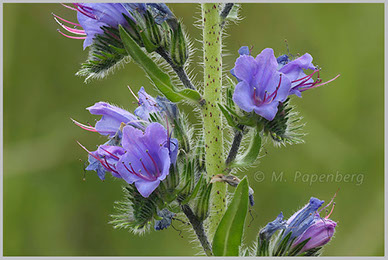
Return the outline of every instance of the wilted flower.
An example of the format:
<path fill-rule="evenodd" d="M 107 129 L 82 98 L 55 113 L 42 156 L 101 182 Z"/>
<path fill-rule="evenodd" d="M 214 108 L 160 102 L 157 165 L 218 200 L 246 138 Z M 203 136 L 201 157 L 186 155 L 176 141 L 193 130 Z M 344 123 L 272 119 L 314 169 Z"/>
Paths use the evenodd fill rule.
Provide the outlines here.
<path fill-rule="evenodd" d="M 328 219 L 334 208 L 331 211 L 325 218 L 321 218 L 317 210 L 321 207 L 324 202 L 316 198 L 312 197 L 309 203 L 300 210 L 291 216 L 287 221 L 287 227 L 283 235 L 283 239 L 289 232 L 292 232 L 290 239 L 295 238 L 292 247 L 294 247 L 298 244 L 310 238 L 310 239 L 306 244 L 301 251 L 302 252 L 306 251 L 313 248 L 320 247 L 324 245 L 329 242 L 333 235 L 336 224 L 333 220 Z M 334 197 L 331 202 L 323 208 L 328 207 L 333 201 Z"/>
<path fill-rule="evenodd" d="M 171 225 L 172 221 L 172 219 L 176 214 L 169 211 L 170 210 L 164 209 L 157 213 L 157 215 L 163 219 L 155 221 L 154 229 L 157 230 L 162 230 L 167 228 Z"/>
<path fill-rule="evenodd" d="M 161 110 L 158 105 L 155 99 L 145 91 L 143 87 L 142 86 L 138 93 L 138 101 L 139 107 L 135 109 L 134 114 L 144 120 L 148 121 L 151 113 L 157 113 L 161 112 Z"/>
<path fill-rule="evenodd" d="M 304 252 L 314 248 L 320 247 L 328 243 L 331 239 L 334 233 L 337 223 L 329 219 L 319 217 L 319 214 L 317 214 L 314 219 L 314 221 L 307 230 L 294 241 L 293 246 L 295 246 L 300 243 L 310 238 L 310 239 L 304 246 L 301 250 L 301 252 Z"/>
<path fill-rule="evenodd" d="M 286 221 L 283 220 L 283 213 L 281 212 L 274 221 L 268 223 L 264 228 L 260 230 L 259 236 L 261 240 L 269 240 L 276 231 L 282 229 L 286 228 Z"/>
<path fill-rule="evenodd" d="M 256 58 L 249 55 L 243 54 L 236 61 L 234 71 L 236 76 L 240 81 L 236 86 L 233 96 L 233 101 L 243 110 L 247 112 L 252 112 L 252 111 L 270 121 L 272 121 L 276 114 L 278 109 L 279 102 L 284 102 L 288 96 L 291 87 L 291 83 L 289 79 L 281 73 L 277 71 L 278 64 L 271 48 L 264 49 Z"/>
<path fill-rule="evenodd" d="M 123 132 L 122 145 L 125 150 L 125 154 L 120 158 L 117 165 L 117 169 L 122 178 L 130 184 L 134 183 L 137 189 L 143 197 L 148 197 L 158 186 L 160 181 L 164 180 L 169 173 L 169 169 L 172 162 L 176 160 L 178 150 L 177 148 L 178 144 L 177 140 L 170 140 L 169 136 L 165 128 L 160 123 L 150 123 L 147 127 L 144 132 L 129 125 L 123 128 Z"/>

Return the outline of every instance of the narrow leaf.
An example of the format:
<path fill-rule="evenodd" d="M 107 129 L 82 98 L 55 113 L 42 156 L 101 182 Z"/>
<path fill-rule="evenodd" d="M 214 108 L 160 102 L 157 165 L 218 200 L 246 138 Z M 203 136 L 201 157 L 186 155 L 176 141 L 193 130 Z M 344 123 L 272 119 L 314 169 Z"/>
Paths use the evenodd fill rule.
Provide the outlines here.
<path fill-rule="evenodd" d="M 245 221 L 248 210 L 248 193 L 249 187 L 248 182 L 245 177 L 238 185 L 235 191 L 232 202 L 231 202 L 222 219 L 216 230 L 213 241 L 213 254 L 216 256 L 239 256 L 239 249 L 241 244 Z"/>
<path fill-rule="evenodd" d="M 258 158 L 261 147 L 261 130 L 259 126 L 256 126 L 256 127 L 253 131 L 249 145 L 249 146 L 243 155 L 239 156 L 230 166 L 231 167 L 243 167 L 252 165 L 256 160 Z"/>
<path fill-rule="evenodd" d="M 179 90 L 173 85 L 169 76 L 159 68 L 159 66 L 153 62 L 151 58 L 146 54 L 144 52 L 140 47 L 131 37 L 122 26 L 119 26 L 120 36 L 122 40 L 126 50 L 133 60 L 139 64 L 144 70 L 157 87 L 170 101 L 174 102 L 178 102 L 184 99 L 188 99 L 190 100 L 197 101 L 201 100 L 201 96 L 197 91 L 190 89 Z"/>

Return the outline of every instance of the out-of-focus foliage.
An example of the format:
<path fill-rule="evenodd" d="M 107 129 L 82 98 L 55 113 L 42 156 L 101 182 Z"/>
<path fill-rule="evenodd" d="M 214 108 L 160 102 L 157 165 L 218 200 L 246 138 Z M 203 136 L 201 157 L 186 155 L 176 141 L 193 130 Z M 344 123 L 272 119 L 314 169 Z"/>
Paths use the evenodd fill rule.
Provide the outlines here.
<path fill-rule="evenodd" d="M 172 228 L 140 237 L 132 235 L 125 230 L 115 230 L 107 223 L 112 219 L 108 216 L 114 213 L 113 202 L 122 199 L 122 182 L 109 178 L 103 183 L 94 173 L 87 173 L 83 182 L 83 164 L 87 158 L 86 153 L 74 142 L 79 139 L 89 148 L 104 141 L 99 135 L 83 131 L 70 121 L 70 117 L 84 122 L 96 119 L 83 109 L 99 101 L 108 101 L 132 110 L 137 104 L 127 89 L 128 84 L 135 90 L 143 86 L 152 94 L 151 85 L 140 68 L 131 63 L 107 79 L 83 85 L 83 78 L 74 76 L 87 55 L 82 49 L 82 41 L 72 40 L 63 37 L 56 32 L 57 25 L 51 17 L 51 12 L 75 19 L 75 13 L 56 4 L 21 4 L 5 3 L 4 8 L 4 82 L 4 192 L 4 255 L 113 255 L 192 255 L 198 252 L 189 243 L 194 236 L 186 232 L 182 232 L 183 238 Z M 303 99 L 293 98 L 290 102 L 296 106 L 307 125 L 304 129 L 309 134 L 303 138 L 307 143 L 277 148 L 268 140 L 262 152 L 267 154 L 256 168 L 247 170 L 250 185 L 255 191 L 255 205 L 252 210 L 253 220 L 247 216 L 247 245 L 255 240 L 258 230 L 283 210 L 286 219 L 311 196 L 329 200 L 338 188 L 337 205 L 331 218 L 339 222 L 334 242 L 325 247 L 324 256 L 383 255 L 384 249 L 384 189 L 384 48 L 384 4 L 272 4 L 243 4 L 241 13 L 244 18 L 239 24 L 228 26 L 228 36 L 224 42 L 230 55 L 224 58 L 225 72 L 232 67 L 240 45 L 254 46 L 253 53 L 258 53 L 265 47 L 272 47 L 277 55 L 288 53 L 284 39 L 288 39 L 291 54 L 310 52 L 321 69 L 321 78 L 326 81 L 341 72 L 341 77 L 329 85 L 304 93 Z M 193 10 L 200 10 L 193 4 L 170 4 L 177 17 L 181 17 L 192 38 L 200 38 L 200 31 L 193 26 Z M 310 185 L 313 174 L 355 174 L 360 177 L 338 182 L 316 181 Z M 260 182 L 253 177 L 258 170 L 264 173 L 265 179 Z M 174 219 L 173 226 L 180 230 L 185 230 L 184 225 Z M 283 182 L 275 180 L 273 172 L 278 176 L 283 171 Z M 193 61 L 201 61 L 199 51 Z M 201 71 L 196 71 L 198 80 L 202 79 Z M 195 42 L 193 47 L 200 47 L 200 43 Z"/>

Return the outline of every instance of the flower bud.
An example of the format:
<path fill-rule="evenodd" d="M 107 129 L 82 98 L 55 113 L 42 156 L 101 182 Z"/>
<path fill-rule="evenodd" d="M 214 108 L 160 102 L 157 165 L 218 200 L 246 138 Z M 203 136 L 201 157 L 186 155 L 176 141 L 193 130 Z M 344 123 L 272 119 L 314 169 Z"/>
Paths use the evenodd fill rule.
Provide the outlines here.
<path fill-rule="evenodd" d="M 310 239 L 304 246 L 299 253 L 305 252 L 311 249 L 323 246 L 329 242 L 333 236 L 335 228 L 337 223 L 329 219 L 323 219 L 318 217 L 314 223 L 301 235 L 296 239 L 292 246 L 293 247 L 302 242 L 310 238 Z"/>
<path fill-rule="evenodd" d="M 188 50 L 186 40 L 180 23 L 179 22 L 177 29 L 178 30 L 173 31 L 172 34 L 171 51 L 170 49 L 172 59 L 174 63 L 178 66 L 183 66 L 188 58 Z"/>

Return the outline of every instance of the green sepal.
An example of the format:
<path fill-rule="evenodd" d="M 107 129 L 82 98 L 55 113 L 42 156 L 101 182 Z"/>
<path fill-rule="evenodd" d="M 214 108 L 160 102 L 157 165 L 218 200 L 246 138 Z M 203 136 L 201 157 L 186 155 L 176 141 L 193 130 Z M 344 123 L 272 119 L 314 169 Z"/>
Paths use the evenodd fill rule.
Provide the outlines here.
<path fill-rule="evenodd" d="M 269 247 L 270 241 L 266 240 L 263 240 L 258 237 L 258 242 L 256 256 L 269 256 Z"/>
<path fill-rule="evenodd" d="M 248 147 L 244 153 L 236 158 L 236 159 L 228 166 L 232 168 L 235 167 L 243 167 L 250 166 L 255 162 L 259 155 L 261 148 L 261 132 L 262 128 L 259 124 L 254 128 L 252 130 L 251 139 Z"/>
<path fill-rule="evenodd" d="M 206 180 L 205 182 L 204 180 L 201 186 L 201 191 L 198 197 L 194 210 L 195 214 L 199 221 L 203 221 L 208 217 L 209 213 L 210 194 L 211 192 L 212 187 L 213 183 L 206 184 Z"/>
<path fill-rule="evenodd" d="M 248 210 L 248 205 L 249 187 L 248 183 L 247 178 L 244 177 L 242 181 L 238 185 L 234 193 L 233 198 L 218 226 L 214 236 L 212 245 L 213 249 L 213 254 L 216 256 L 239 256 L 239 249 L 241 245 L 244 228 L 245 221 Z"/>
<path fill-rule="evenodd" d="M 190 195 L 185 198 L 181 203 L 182 205 L 187 204 L 191 200 L 195 198 L 198 193 L 198 190 L 199 192 L 201 186 L 204 185 L 203 180 L 203 175 L 201 175 L 201 176 L 194 188 Z"/>
<path fill-rule="evenodd" d="M 171 57 L 174 63 L 178 66 L 183 66 L 188 58 L 188 53 L 186 41 L 181 24 L 182 23 L 178 23 L 178 28 L 172 33 L 171 44 L 171 50 L 170 48 Z"/>
<path fill-rule="evenodd" d="M 310 237 L 299 243 L 286 254 L 289 256 L 297 256 L 298 254 L 302 249 L 308 242 L 311 238 L 312 237 Z"/>
<path fill-rule="evenodd" d="M 121 25 L 119 25 L 120 36 L 123 42 L 125 48 L 134 61 L 138 63 L 144 70 L 148 75 L 155 85 L 169 100 L 173 102 L 177 102 L 181 101 L 185 99 L 195 101 L 197 102 L 201 100 L 200 94 L 196 91 L 191 89 L 187 89 L 179 90 L 173 85 L 169 76 L 159 68 L 159 66 L 154 63 L 151 58 L 148 57 L 140 47 L 131 37 Z"/>

